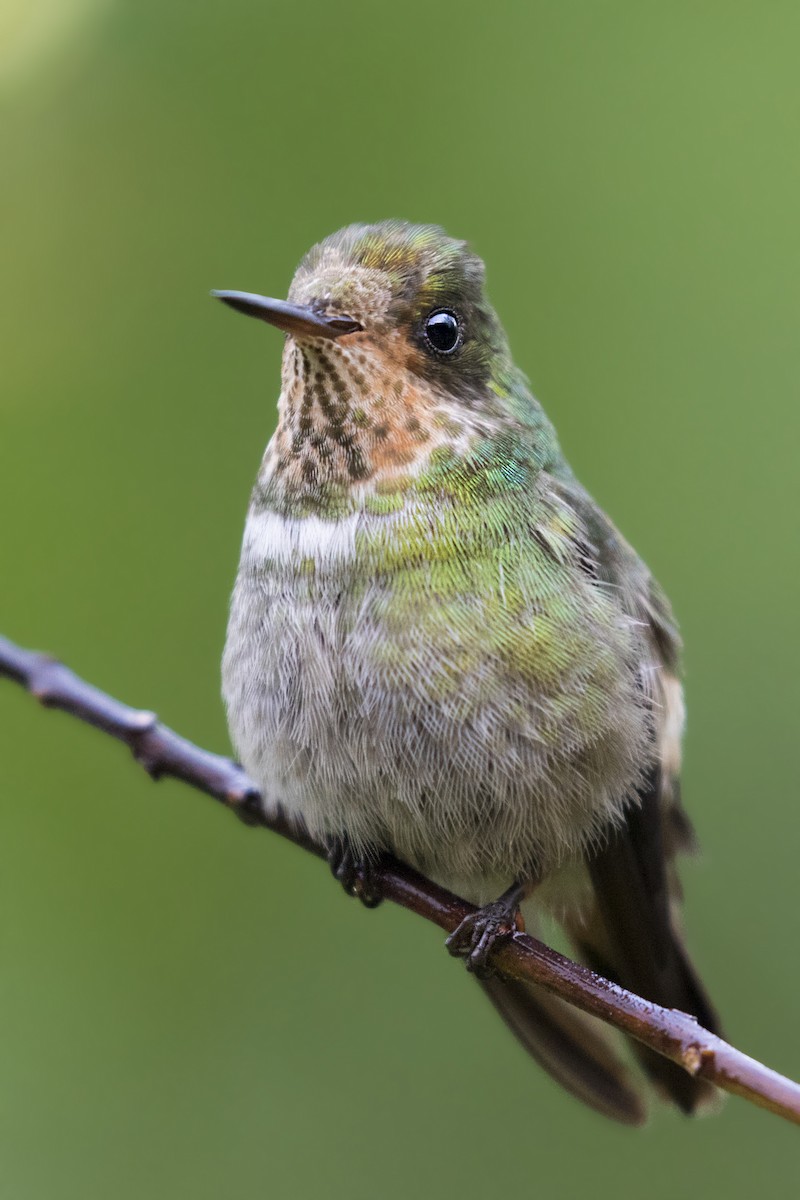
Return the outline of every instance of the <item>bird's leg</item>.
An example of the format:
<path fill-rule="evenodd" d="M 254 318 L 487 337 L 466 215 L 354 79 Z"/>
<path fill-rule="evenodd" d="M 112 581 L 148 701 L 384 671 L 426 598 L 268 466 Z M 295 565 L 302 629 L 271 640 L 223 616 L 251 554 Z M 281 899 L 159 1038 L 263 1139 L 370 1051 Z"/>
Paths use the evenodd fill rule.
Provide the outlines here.
<path fill-rule="evenodd" d="M 328 860 L 333 875 L 341 884 L 347 894 L 358 898 L 366 908 L 375 908 L 383 899 L 377 870 L 380 864 L 380 855 L 376 852 L 357 852 L 346 835 L 329 838 L 327 842 Z"/>
<path fill-rule="evenodd" d="M 482 976 L 490 975 L 492 971 L 486 961 L 497 941 L 508 938 L 517 932 L 524 932 L 524 925 L 519 909 L 520 902 L 528 895 L 532 888 L 531 880 L 519 881 L 513 883 L 498 899 L 483 906 L 467 916 L 447 939 L 445 944 L 452 956 L 465 958 L 468 970 Z"/>

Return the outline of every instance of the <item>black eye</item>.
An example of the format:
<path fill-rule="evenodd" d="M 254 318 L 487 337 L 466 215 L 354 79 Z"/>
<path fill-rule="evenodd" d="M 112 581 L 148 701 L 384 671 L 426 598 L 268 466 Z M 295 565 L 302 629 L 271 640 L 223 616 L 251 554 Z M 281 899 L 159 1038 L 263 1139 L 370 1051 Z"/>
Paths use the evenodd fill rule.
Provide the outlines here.
<path fill-rule="evenodd" d="M 432 313 L 425 319 L 424 332 L 426 339 L 433 350 L 440 354 L 450 354 L 459 346 L 461 335 L 459 320 L 453 312 L 446 310 L 439 310 Z"/>

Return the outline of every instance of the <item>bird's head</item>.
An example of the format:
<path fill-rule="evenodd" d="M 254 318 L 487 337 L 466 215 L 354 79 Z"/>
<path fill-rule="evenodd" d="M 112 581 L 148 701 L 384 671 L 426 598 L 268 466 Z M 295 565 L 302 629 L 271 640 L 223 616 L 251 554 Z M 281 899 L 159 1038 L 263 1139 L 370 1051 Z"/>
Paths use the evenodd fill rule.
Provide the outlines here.
<path fill-rule="evenodd" d="M 504 331 L 485 293 L 483 262 L 462 242 L 451 238 L 438 228 L 388 221 L 376 225 L 351 225 L 314 246 L 300 263 L 286 301 L 240 292 L 222 291 L 214 293 L 230 307 L 275 326 L 286 333 L 279 432 L 285 431 L 283 453 L 302 457 L 306 474 L 326 475 L 345 466 L 352 482 L 412 468 L 444 442 L 466 438 L 508 413 L 508 396 L 521 385 L 510 358 Z"/>

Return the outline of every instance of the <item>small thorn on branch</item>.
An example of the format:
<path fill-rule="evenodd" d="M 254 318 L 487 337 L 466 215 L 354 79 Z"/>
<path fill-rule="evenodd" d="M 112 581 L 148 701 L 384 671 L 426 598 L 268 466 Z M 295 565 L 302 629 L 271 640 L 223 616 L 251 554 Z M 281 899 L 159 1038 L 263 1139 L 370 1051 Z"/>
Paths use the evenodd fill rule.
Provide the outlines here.
<path fill-rule="evenodd" d="M 800 1124 L 800 1085 L 776 1073 L 702 1028 L 693 1016 L 647 1002 L 522 932 L 496 945 L 489 956 L 493 970 L 507 978 L 535 984 L 628 1035 L 686 1069 L 796 1124 Z M 55 659 L 26 650 L 0 636 L 0 674 L 23 686 L 45 706 L 60 709 L 127 744 L 134 757 L 154 779 L 170 775 L 221 801 L 247 825 L 262 825 L 323 859 L 328 851 L 312 839 L 306 830 L 277 810 L 265 810 L 259 790 L 239 764 L 195 745 L 161 723 L 153 712 L 131 708 L 84 681 Z M 450 933 L 478 910 L 388 855 L 383 855 L 375 876 L 382 897 L 408 909 Z"/>

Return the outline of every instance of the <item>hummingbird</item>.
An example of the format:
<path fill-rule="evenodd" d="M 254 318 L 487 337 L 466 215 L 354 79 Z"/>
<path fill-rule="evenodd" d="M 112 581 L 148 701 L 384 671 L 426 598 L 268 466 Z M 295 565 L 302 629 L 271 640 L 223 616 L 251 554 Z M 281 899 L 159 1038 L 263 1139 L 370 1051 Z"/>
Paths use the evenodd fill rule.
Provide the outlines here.
<path fill-rule="evenodd" d="M 606 1027 L 535 986 L 497 977 L 488 961 L 496 941 L 555 917 L 584 964 L 649 1000 L 693 1014 L 706 1029 L 718 1031 L 718 1020 L 683 944 L 676 858 L 696 840 L 679 792 L 683 706 L 679 636 L 669 602 L 648 568 L 574 476 L 547 417 L 511 355 L 505 332 L 486 295 L 484 263 L 466 245 L 438 228 L 395 221 L 348 226 L 313 247 L 301 262 L 285 301 L 237 290 L 212 293 L 229 306 L 285 333 L 277 427 L 261 460 L 247 515 L 222 664 L 223 692 L 233 745 L 270 809 L 280 809 L 328 847 L 332 868 L 346 890 L 371 907 L 381 900 L 374 865 L 388 852 L 479 906 L 448 939 L 526 1050 L 563 1086 L 594 1109 L 629 1125 L 644 1122 L 651 1088 L 687 1114 L 711 1108 L 716 1089 L 637 1043 L 638 1069 Z"/>

